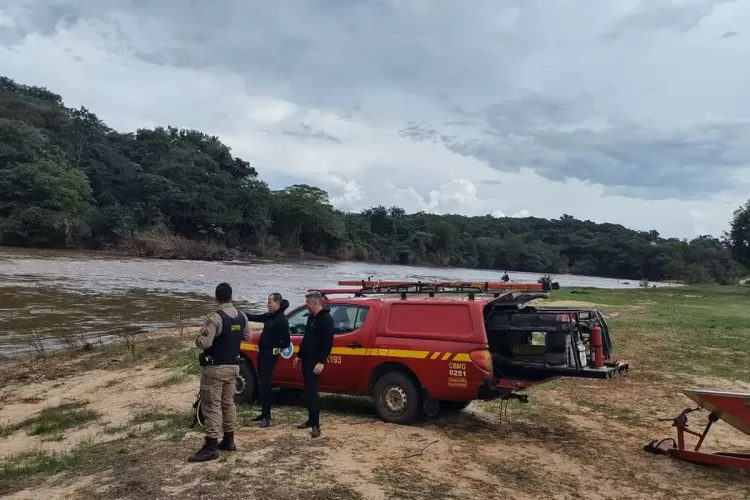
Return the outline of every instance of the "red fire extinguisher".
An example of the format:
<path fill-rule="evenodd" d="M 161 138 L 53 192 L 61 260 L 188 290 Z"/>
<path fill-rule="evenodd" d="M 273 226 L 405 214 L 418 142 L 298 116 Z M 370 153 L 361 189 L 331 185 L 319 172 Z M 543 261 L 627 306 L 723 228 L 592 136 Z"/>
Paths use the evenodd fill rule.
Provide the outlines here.
<path fill-rule="evenodd" d="M 591 334 L 590 339 L 592 354 L 593 368 L 600 368 L 604 366 L 603 346 L 602 335 L 602 331 L 600 326 L 593 326 L 591 329 Z"/>

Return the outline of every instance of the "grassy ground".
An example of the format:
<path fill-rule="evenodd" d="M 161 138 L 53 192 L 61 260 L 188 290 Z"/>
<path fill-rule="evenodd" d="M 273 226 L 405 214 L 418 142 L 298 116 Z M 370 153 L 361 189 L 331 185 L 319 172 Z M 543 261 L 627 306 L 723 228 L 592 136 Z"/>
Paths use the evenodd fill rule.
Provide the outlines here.
<path fill-rule="evenodd" d="M 574 289 L 552 293 L 554 303 L 597 305 L 608 317 L 617 357 L 631 362 L 630 376 L 609 381 L 561 379 L 531 390 L 529 405 L 475 402 L 461 413 L 444 415 L 415 426 L 394 426 L 377 420 L 367 399 L 330 395 L 323 397 L 323 437 L 314 441 L 293 426 L 305 418 L 304 401 L 293 391 L 275 393 L 274 426 L 259 430 L 250 421 L 258 409 L 238 406 L 237 452 L 208 464 L 188 464 L 184 459 L 200 445 L 201 434 L 190 428 L 190 408 L 199 380 L 191 332 L 175 332 L 102 347 L 88 353 L 69 353 L 4 363 L 0 377 L 0 495 L 12 498 L 202 498 L 285 499 L 290 497 L 320 499 L 577 498 L 750 498 L 750 474 L 707 468 L 644 453 L 641 447 L 652 439 L 672 436 L 672 428 L 658 418 L 671 417 L 692 404 L 680 391 L 692 386 L 750 391 L 750 288 L 693 287 L 689 288 L 621 290 Z M 720 421 L 712 430 L 705 446 L 725 450 L 750 449 L 750 440 Z M 690 420 L 699 428 L 706 417 L 698 414 Z"/>

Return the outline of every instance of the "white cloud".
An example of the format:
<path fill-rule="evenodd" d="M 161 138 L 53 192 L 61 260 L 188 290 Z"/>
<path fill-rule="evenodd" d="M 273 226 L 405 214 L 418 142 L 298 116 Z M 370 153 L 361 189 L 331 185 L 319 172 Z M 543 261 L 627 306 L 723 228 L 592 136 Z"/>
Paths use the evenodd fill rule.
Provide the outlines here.
<path fill-rule="evenodd" d="M 638 229 L 658 229 L 665 236 L 719 235 L 747 194 L 725 191 L 720 186 L 693 196 L 670 195 L 661 199 L 639 199 L 638 179 L 657 187 L 686 180 L 693 174 L 656 174 L 664 157 L 652 160 L 653 173 L 644 173 L 628 163 L 616 163 L 642 146 L 640 142 L 609 144 L 607 153 L 592 139 L 639 121 L 652 128 L 634 131 L 628 138 L 661 133 L 649 147 L 672 147 L 674 130 L 707 117 L 733 121 L 750 116 L 750 92 L 746 83 L 750 67 L 737 64 L 750 47 L 743 34 L 722 41 L 721 34 L 750 23 L 750 7 L 726 4 L 697 10 L 701 31 L 687 29 L 694 24 L 694 17 L 679 17 L 672 25 L 660 9 L 665 3 L 639 4 L 648 17 L 621 17 L 633 12 L 634 5 L 591 2 L 590 23 L 577 25 L 578 10 L 569 10 L 566 0 L 517 2 L 518 6 L 495 9 L 491 1 L 456 10 L 441 5 L 420 13 L 435 25 L 426 22 L 415 27 L 402 20 L 414 15 L 415 3 L 376 7 L 351 6 L 350 17 L 336 24 L 309 4 L 299 4 L 299 17 L 286 17 L 269 6 L 257 7 L 268 17 L 266 31 L 235 24 L 252 16 L 231 15 L 234 24 L 215 32 L 202 45 L 215 52 L 203 65 L 195 61 L 206 54 L 179 45 L 191 37 L 199 39 L 200 12 L 189 19 L 162 8 L 147 22 L 158 26 L 165 11 L 184 25 L 162 25 L 156 32 L 141 22 L 138 14 L 110 14 L 119 21 L 121 34 L 105 21 L 93 3 L 79 21 L 45 33 L 30 28 L 9 45 L 0 44 L 0 72 L 22 83 L 47 87 L 62 95 L 68 106 L 84 105 L 113 127 L 127 131 L 161 124 L 197 128 L 218 135 L 268 180 L 276 176 L 321 186 L 340 209 L 357 210 L 373 205 L 400 206 L 408 211 L 557 218 L 564 213 L 600 222 L 614 222 Z M 535 145 L 540 138 L 552 143 L 575 133 L 576 149 L 566 151 L 564 144 L 545 152 L 543 165 L 534 164 L 534 156 L 518 156 L 520 145 Z M 551 176 L 540 167 L 581 163 L 591 175 L 584 180 Z M 142 54 L 176 46 L 190 61 L 149 59 Z M 744 135 L 727 139 L 734 147 L 716 151 L 716 159 L 738 154 L 749 143 Z M 750 183 L 750 169 L 745 165 L 715 175 Z M 411 122 L 432 130 L 421 141 L 400 132 Z M 30 25 L 16 21 L 17 11 L 0 12 L 0 26 Z M 387 31 L 369 24 L 372 7 L 381 21 L 397 16 Z M 279 45 L 283 35 L 289 38 L 293 26 L 299 43 L 289 47 Z M 703 139 L 698 149 L 707 150 L 722 137 Z M 534 129 L 539 138 L 528 137 L 520 132 Z M 233 65 L 224 61 L 234 49 Z M 482 142 L 492 137 L 490 152 Z"/>

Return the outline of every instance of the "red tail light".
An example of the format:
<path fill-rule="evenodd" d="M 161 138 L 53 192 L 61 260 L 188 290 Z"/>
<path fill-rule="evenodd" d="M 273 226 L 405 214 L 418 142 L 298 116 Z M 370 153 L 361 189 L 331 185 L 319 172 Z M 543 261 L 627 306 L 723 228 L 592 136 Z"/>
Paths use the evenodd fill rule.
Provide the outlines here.
<path fill-rule="evenodd" d="M 493 365 L 490 351 L 486 350 L 478 350 L 470 352 L 470 357 L 473 363 L 478 367 L 488 373 L 493 373 Z"/>

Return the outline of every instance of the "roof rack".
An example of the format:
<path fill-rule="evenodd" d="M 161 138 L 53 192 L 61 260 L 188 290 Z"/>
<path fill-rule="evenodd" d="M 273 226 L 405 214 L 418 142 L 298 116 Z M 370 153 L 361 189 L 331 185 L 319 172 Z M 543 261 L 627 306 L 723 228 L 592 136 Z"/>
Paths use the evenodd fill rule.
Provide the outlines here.
<path fill-rule="evenodd" d="M 506 281 L 429 281 L 425 282 L 419 281 L 377 280 L 372 280 L 371 276 L 366 280 L 341 280 L 336 283 L 341 286 L 359 286 L 363 288 L 398 286 L 411 286 L 415 285 L 431 287 L 443 287 L 474 288 L 481 289 L 482 292 L 516 290 L 523 291 L 537 291 L 560 290 L 559 283 L 541 279 L 534 283 L 529 283 Z"/>
<path fill-rule="evenodd" d="M 473 300 L 477 294 L 492 294 L 494 298 L 514 292 L 547 292 L 550 288 L 549 283 L 487 282 L 436 281 L 426 282 L 419 281 L 415 282 L 401 281 L 379 281 L 363 280 L 359 281 L 343 280 L 337 284 L 352 286 L 359 285 L 359 288 L 348 288 L 308 290 L 320 292 L 326 299 L 328 295 L 339 294 L 352 294 L 356 297 L 363 297 L 368 295 L 399 294 L 402 300 L 408 295 L 421 294 L 428 294 L 431 298 L 438 294 L 468 294 L 469 300 Z"/>

